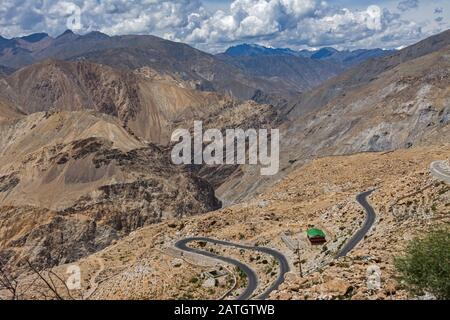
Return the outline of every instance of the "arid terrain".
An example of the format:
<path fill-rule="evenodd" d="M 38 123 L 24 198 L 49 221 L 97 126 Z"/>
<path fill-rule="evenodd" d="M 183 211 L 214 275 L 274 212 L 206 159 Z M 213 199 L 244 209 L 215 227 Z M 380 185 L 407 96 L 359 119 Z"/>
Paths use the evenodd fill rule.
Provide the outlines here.
<path fill-rule="evenodd" d="M 140 229 L 104 250 L 75 262 L 81 267 L 84 290 L 76 293 L 81 297 L 95 284 L 96 288 L 90 299 L 167 299 L 198 298 L 217 299 L 233 287 L 233 277 L 238 278 L 237 288 L 227 297 L 231 298 L 239 293 L 239 286 L 246 283 L 232 267 L 226 264 L 219 264 L 223 270 L 228 270 L 230 276 L 213 287 L 205 287 L 204 273 L 218 268 L 217 262 L 189 257 L 179 259 L 173 249 L 174 243 L 181 238 L 199 236 L 273 248 L 285 254 L 291 263 L 291 272 L 287 274 L 285 283 L 271 295 L 271 299 L 406 299 L 409 295 L 396 280 L 393 259 L 404 247 L 407 240 L 438 225 L 450 223 L 450 186 L 435 179 L 429 174 L 429 163 L 435 159 L 450 158 L 449 144 L 384 153 L 362 153 L 357 155 L 320 158 L 293 172 L 286 178 L 253 200 L 200 216 L 173 220 Z M 257 293 L 276 277 L 277 266 L 270 257 L 250 251 L 198 243 L 203 248 L 244 261 L 254 268 L 261 280 Z M 376 187 L 370 201 L 377 213 L 376 223 L 362 243 L 347 257 L 336 259 L 336 253 L 364 221 L 364 212 L 354 199 L 357 194 Z M 312 226 L 323 228 L 327 235 L 327 244 L 313 247 L 306 238 L 306 229 Z M 367 290 L 367 272 L 372 265 L 381 269 L 381 290 Z M 284 235 L 300 243 L 303 278 L 299 272 L 299 258 L 282 239 Z M 53 269 L 63 276 L 69 265 L 62 265 Z M 24 285 L 34 277 L 24 277 Z"/>
<path fill-rule="evenodd" d="M 150 36 L 128 36 L 112 37 L 96 32 L 81 36 L 69 31 L 54 39 L 45 34 L 34 35 L 32 44 L 25 38 L 5 40 L 0 55 L 0 115 L 0 273 L 15 284 L 15 290 L 0 287 L 0 298 L 39 299 L 214 299 L 261 298 L 289 300 L 326 299 L 416 299 L 398 279 L 393 260 L 404 251 L 408 241 L 450 221 L 450 186 L 431 173 L 430 166 L 434 161 L 450 161 L 450 30 L 398 51 L 324 52 L 295 54 L 253 47 L 214 56 L 181 44 Z M 260 176 L 260 165 L 173 165 L 171 135 L 177 127 L 192 130 L 194 121 L 203 121 L 204 128 L 228 129 L 280 128 L 280 172 L 273 176 Z M 336 258 L 367 220 L 367 210 L 356 197 L 372 189 L 367 205 L 375 211 L 375 220 L 346 255 Z M 309 228 L 319 228 L 326 233 L 326 243 L 312 246 L 306 233 Z M 81 286 L 69 289 L 65 280 L 71 277 L 73 268 L 81 270 Z M 300 78 L 285 66 L 295 63 L 297 70 L 307 70 Z M 180 240 L 195 239 L 189 242 L 190 253 L 180 248 Z M 264 51 L 262 59 L 253 55 L 256 49 Z M 263 61 L 269 61 L 273 68 L 265 70 Z M 319 53 L 331 55 L 329 59 L 320 59 Z M 445 172 L 449 162 L 442 162 Z M 376 287 L 371 287 L 374 276 Z"/>

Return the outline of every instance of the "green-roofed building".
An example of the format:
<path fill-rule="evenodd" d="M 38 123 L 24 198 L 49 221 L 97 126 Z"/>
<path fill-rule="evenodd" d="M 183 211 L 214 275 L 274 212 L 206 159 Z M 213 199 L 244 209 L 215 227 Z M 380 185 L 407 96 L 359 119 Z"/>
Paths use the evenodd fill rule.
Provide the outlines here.
<path fill-rule="evenodd" d="M 321 230 L 316 228 L 312 228 L 307 230 L 307 234 L 308 238 L 312 244 L 322 244 L 326 242 L 326 237 L 325 233 Z"/>

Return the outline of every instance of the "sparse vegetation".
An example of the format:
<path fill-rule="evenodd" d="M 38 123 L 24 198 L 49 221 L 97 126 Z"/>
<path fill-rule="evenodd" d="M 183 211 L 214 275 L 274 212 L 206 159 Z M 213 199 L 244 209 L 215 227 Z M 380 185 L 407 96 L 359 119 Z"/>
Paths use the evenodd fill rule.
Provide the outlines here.
<path fill-rule="evenodd" d="M 396 259 L 395 264 L 399 273 L 399 277 L 406 285 L 408 290 L 415 294 L 422 294 L 427 291 L 432 294 L 438 299 L 450 299 L 450 229 L 446 228 L 430 232 L 426 237 L 412 240 L 408 246 L 404 255 Z"/>
<path fill-rule="evenodd" d="M 236 267 L 236 270 L 240 279 L 246 281 L 247 279 L 247 274 L 240 268 Z"/>
<path fill-rule="evenodd" d="M 195 284 L 199 282 L 199 279 L 196 277 L 192 277 L 189 282 L 193 284 Z"/>

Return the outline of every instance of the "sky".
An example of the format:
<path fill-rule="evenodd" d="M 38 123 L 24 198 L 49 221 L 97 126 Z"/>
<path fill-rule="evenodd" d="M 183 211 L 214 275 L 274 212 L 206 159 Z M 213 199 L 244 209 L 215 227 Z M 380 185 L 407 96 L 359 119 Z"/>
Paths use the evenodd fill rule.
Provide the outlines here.
<path fill-rule="evenodd" d="M 425 0 L 334 0 L 201 0 L 63 0 L 1 0 L 0 13 L 0 35 L 7 38 L 22 36 L 37 32 L 46 32 L 54 37 L 68 29 L 81 34 L 93 31 L 100 31 L 110 35 L 137 34 L 153 34 L 170 40 L 184 42 L 202 50 L 216 53 L 236 44 L 245 43 L 296 49 L 315 49 L 326 46 L 332 46 L 339 49 L 374 48 L 400 48 L 450 28 L 450 1 L 446 0 L 429 1 Z"/>

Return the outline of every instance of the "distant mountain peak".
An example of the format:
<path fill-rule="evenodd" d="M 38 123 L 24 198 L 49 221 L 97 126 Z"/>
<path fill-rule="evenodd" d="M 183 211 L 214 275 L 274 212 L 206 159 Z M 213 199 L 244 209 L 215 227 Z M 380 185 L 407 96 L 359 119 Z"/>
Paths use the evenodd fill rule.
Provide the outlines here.
<path fill-rule="evenodd" d="M 0 37 L 0 50 L 1 50 L 5 47 L 7 47 L 11 45 L 12 41 L 9 39 L 5 38 L 1 36 Z"/>
<path fill-rule="evenodd" d="M 228 48 L 224 54 L 231 57 L 248 56 L 273 55 L 299 55 L 299 52 L 286 48 L 278 48 L 268 47 L 256 44 L 243 43 L 243 44 L 238 45 Z"/>
<path fill-rule="evenodd" d="M 321 59 L 329 57 L 340 52 L 336 49 L 331 47 L 325 47 L 320 49 L 311 56 L 312 59 Z"/>
<path fill-rule="evenodd" d="M 83 36 L 85 38 L 89 38 L 101 40 L 102 39 L 106 39 L 110 38 L 109 35 L 106 34 L 99 31 L 93 31 Z"/>
<path fill-rule="evenodd" d="M 72 30 L 68 29 L 67 30 L 62 33 L 62 34 L 57 37 L 58 38 L 69 35 L 75 35 L 75 34 Z"/>
<path fill-rule="evenodd" d="M 35 33 L 33 34 L 21 37 L 20 38 L 20 39 L 31 43 L 38 42 L 45 38 L 49 37 L 50 36 L 46 33 Z"/>
<path fill-rule="evenodd" d="M 334 52 L 338 52 L 340 51 L 332 47 L 324 47 L 322 48 L 318 51 L 322 50 L 325 51 Z"/>

